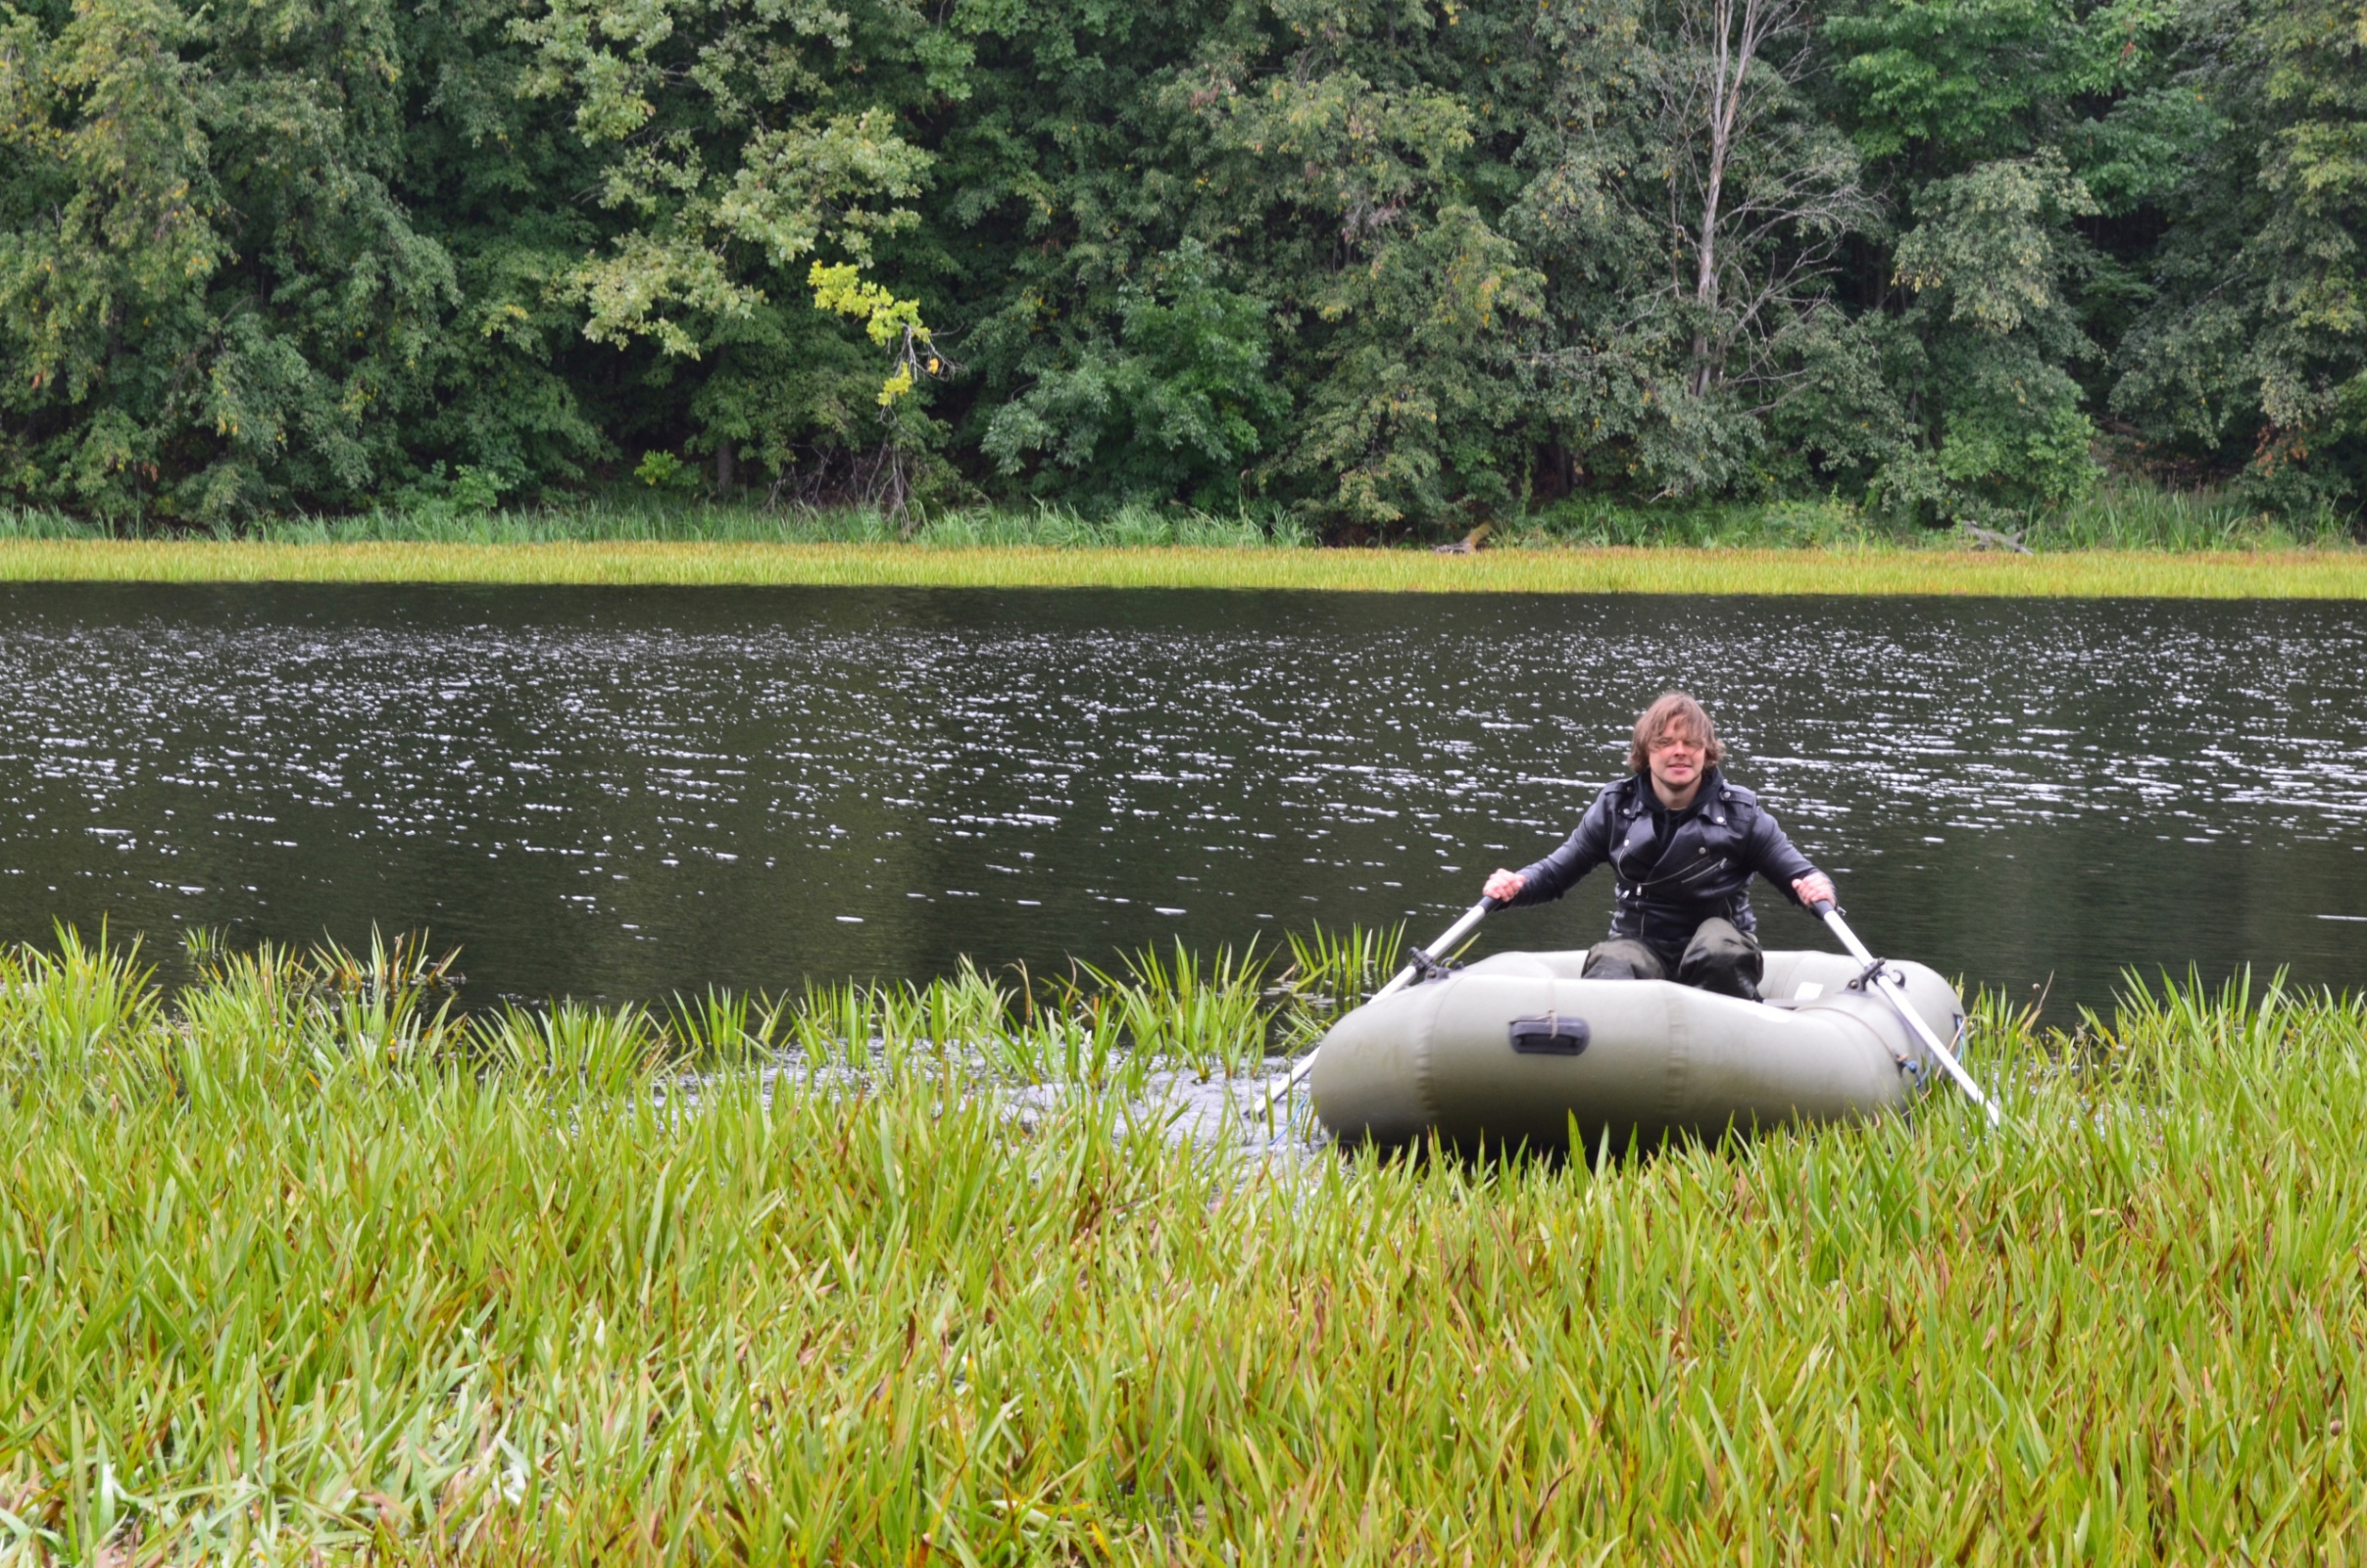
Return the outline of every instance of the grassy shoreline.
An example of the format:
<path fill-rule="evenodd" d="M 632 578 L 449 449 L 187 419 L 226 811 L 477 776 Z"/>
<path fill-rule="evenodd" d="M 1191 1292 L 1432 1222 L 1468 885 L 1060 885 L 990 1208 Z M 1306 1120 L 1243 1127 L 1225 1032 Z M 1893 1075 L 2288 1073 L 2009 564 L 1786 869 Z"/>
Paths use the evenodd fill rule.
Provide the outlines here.
<path fill-rule="evenodd" d="M 575 541 L 530 544 L 0 540 L 0 582 L 403 583 L 1028 588 L 1184 588 L 1325 591 L 2367 599 L 2367 551 L 2063 552 L 2032 556 L 1921 549 L 1508 548 L 1451 558 L 1424 551 L 1155 547 L 946 546 Z"/>
<path fill-rule="evenodd" d="M 2355 1374 L 2367 1324 L 2367 1008 L 2352 1000 L 2167 990 L 2067 1039 L 1984 1007 L 1967 1056 L 2006 1100 L 2015 1127 L 1994 1137 L 1945 1092 L 1912 1117 L 1616 1162 L 1456 1163 L 1334 1154 L 1277 1167 L 1171 1135 L 1135 1096 L 1142 1058 L 1223 1073 L 1274 1019 L 1265 976 L 1177 963 L 1022 1007 L 972 974 L 922 988 L 825 991 L 771 1012 L 714 997 L 667 1017 L 572 1007 L 454 1022 L 401 961 L 217 956 L 205 983 L 164 1000 L 124 958 L 68 944 L 0 952 L 0 1134 L 15 1152 L 0 1218 L 0 1552 L 20 1561 L 1192 1563 L 2347 1560 L 2367 1527 L 2367 1391 Z M 1377 952 L 1308 980 L 1336 995 L 1373 973 Z"/>

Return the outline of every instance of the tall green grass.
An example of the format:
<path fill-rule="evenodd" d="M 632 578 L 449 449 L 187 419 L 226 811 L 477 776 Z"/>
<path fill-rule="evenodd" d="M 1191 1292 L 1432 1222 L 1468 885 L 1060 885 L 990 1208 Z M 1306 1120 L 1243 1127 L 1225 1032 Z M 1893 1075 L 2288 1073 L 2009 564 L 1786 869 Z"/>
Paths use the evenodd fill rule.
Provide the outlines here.
<path fill-rule="evenodd" d="M 2314 517 L 2291 517 L 2261 511 L 2225 492 L 2173 490 L 2115 479 L 2056 512 L 2032 515 L 2021 537 L 2031 550 L 2164 550 L 2177 552 L 2344 548 L 2353 543 L 2350 530 L 2330 512 Z"/>
<path fill-rule="evenodd" d="M 1504 543 L 1529 546 L 1723 549 L 1912 549 L 1960 544 L 1962 540 L 1866 512 L 1854 504 L 1839 501 L 1738 502 L 1689 499 L 1647 505 L 1609 499 L 1575 498 L 1549 505 L 1504 526 Z"/>
<path fill-rule="evenodd" d="M 1955 550 L 1981 537 L 1947 528 L 1931 528 L 1840 500 L 1752 502 L 1679 500 L 1645 506 L 1603 499 L 1578 499 L 1550 505 L 1504 527 L 1504 542 L 1541 546 L 1729 549 Z M 2268 513 L 2226 491 L 2181 491 L 2116 477 L 2061 508 L 2032 511 L 1988 532 L 2012 537 L 2030 552 L 2087 551 L 2188 553 L 2348 548 L 2353 542 L 2349 528 L 2331 512 L 2303 519 Z"/>
<path fill-rule="evenodd" d="M 550 545 L 567 543 L 869 545 L 1074 549 L 1307 547 L 1317 541 L 1301 519 L 1275 506 L 1225 515 L 1133 504 L 1097 515 L 1059 506 L 944 508 L 900 517 L 863 508 L 768 507 L 754 501 L 717 501 L 634 487 L 559 498 L 538 506 L 470 508 L 433 497 L 349 515 L 265 515 L 206 537 L 268 544 Z M 1538 548 L 1955 550 L 1970 538 L 1836 499 L 1756 502 L 1678 499 L 1653 504 L 1582 496 L 1500 516 L 1491 527 L 1494 545 Z M 2013 528 L 2031 551 L 2247 551 L 2344 547 L 2350 533 L 2333 514 L 2300 519 L 2265 513 L 2225 491 L 2181 491 L 2117 477 L 2062 509 L 2030 513 Z M 46 509 L 0 507 L 0 542 L 187 538 L 185 531 L 133 520 L 88 519 Z"/>
<path fill-rule="evenodd" d="M 447 545 L 542 545 L 585 542 L 832 545 L 912 545 L 925 548 L 1038 547 L 1069 549 L 1176 547 L 1230 548 L 1294 547 L 1313 543 L 1303 526 L 1285 514 L 1221 515 L 1131 505 L 1105 515 L 1088 515 L 1063 507 L 948 509 L 900 519 L 871 509 L 814 510 L 628 494 L 588 496 L 540 507 L 475 510 L 433 503 L 332 517 L 302 514 L 258 517 L 231 530 L 196 537 L 283 545 L 392 543 Z M 0 508 L 0 541 L 188 538 L 184 531 L 138 523 L 84 519 L 46 510 Z"/>
<path fill-rule="evenodd" d="M 1173 1135 L 1144 1089 L 1155 1059 L 1240 1064 L 1315 994 L 1342 998 L 1387 963 L 1367 940 L 1324 942 L 1281 968 L 1162 954 L 1049 986 L 965 972 L 924 987 L 820 989 L 783 1003 L 707 995 L 659 1008 L 452 1011 L 421 965 L 350 956 L 217 955 L 199 985 L 160 998 L 131 953 L 72 939 L 0 962 L 0 1550 L 20 1561 L 1001 1563 L 2327 1561 L 2358 1556 L 2367 1510 L 2360 1370 L 2367 1298 L 2367 1006 L 2320 995 L 2156 985 L 2066 1036 L 1985 1003 L 1969 1055 L 2008 1100 L 2016 1131 L 1995 1136 L 1945 1095 L 1906 1119 L 1625 1160 L 1458 1161 L 1328 1152 L 1283 1167 Z"/>

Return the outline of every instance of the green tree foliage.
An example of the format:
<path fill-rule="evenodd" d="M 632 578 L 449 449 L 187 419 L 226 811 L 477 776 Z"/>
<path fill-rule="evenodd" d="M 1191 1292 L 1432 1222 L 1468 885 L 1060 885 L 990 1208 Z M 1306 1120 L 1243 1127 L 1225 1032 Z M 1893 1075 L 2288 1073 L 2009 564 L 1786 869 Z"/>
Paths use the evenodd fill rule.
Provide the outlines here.
<path fill-rule="evenodd" d="M 2158 263 L 2160 303 L 2132 328 L 2122 346 L 2123 374 L 2112 390 L 2112 405 L 2164 444 L 2214 459 L 2248 444 L 2248 477 L 2293 508 L 2353 507 L 2367 487 L 2367 6 L 2334 0 L 2199 7 L 2192 23 L 2197 45 L 2178 86 L 2215 118 L 2217 132 L 2166 204 L 2173 220 Z"/>
<path fill-rule="evenodd" d="M 391 6 L 286 3 L 194 19 L 165 0 L 128 0 L 51 14 L 10 12 L 0 35 L 0 130 L 10 154 L 0 253 L 0 332 L 8 360 L 6 466 L 19 492 L 105 513 L 156 508 L 194 516 L 220 516 L 309 496 L 355 494 L 399 448 L 400 420 L 425 403 L 441 340 L 460 299 L 450 251 L 417 225 L 387 182 L 404 131 Z"/>
<path fill-rule="evenodd" d="M 1894 254 L 1897 279 L 1913 297 L 1896 323 L 1894 382 L 1907 392 L 1907 414 L 1924 427 L 1882 470 L 1878 485 L 1893 497 L 1953 513 L 2067 502 L 2090 487 L 2097 472 L 2090 451 L 2096 434 L 2070 368 L 2097 354 L 2070 304 L 2068 285 L 2087 249 L 2069 225 L 2097 212 L 2090 190 L 2049 151 L 2028 159 L 1997 159 L 1926 186 L 1918 204 L 1921 220 L 1900 237 Z"/>
<path fill-rule="evenodd" d="M 1859 285 L 1885 370 L 1909 432 L 1874 472 L 1874 494 L 1940 519 L 2062 503 L 2090 488 L 2098 473 L 2093 414 L 2103 358 L 2096 335 L 2118 329 L 2114 306 L 2145 286 L 2113 254 L 2112 220 L 2144 221 L 2183 145 L 2178 117 L 2158 112 L 2157 13 L 2119 1 L 2086 8 L 2067 0 L 1868 0 L 1835 11 L 1823 28 L 1835 56 L 1831 109 L 1864 155 L 1886 210 L 1885 244 L 1861 250 Z"/>
<path fill-rule="evenodd" d="M 1113 328 L 1083 339 L 1061 336 L 1035 365 L 1034 385 L 994 411 L 981 445 L 1006 475 L 1019 472 L 1041 454 L 1036 487 L 1049 493 L 1080 495 L 1095 500 L 1163 502 L 1180 496 L 1207 510 L 1239 505 L 1246 471 L 1271 440 L 1289 407 L 1286 395 L 1269 378 L 1268 312 L 1262 302 L 1217 284 L 1209 249 L 1195 239 L 1147 267 L 1153 285 L 1122 284 Z"/>
<path fill-rule="evenodd" d="M 1199 0 L 1155 7 L 1083 0 L 279 0 L 224 10 L 184 0 L 18 0 L 0 15 L 0 491 L 91 515 L 209 524 L 430 493 L 473 505 L 663 470 L 668 485 L 894 504 L 933 495 L 1288 509 L 1334 538 L 1406 536 L 1578 490 L 1611 498 L 1848 493 L 1938 524 L 2062 504 L 2093 484 L 2105 457 L 2244 481 L 2281 506 L 2348 514 L 2366 495 L 2367 12 L 2349 0 Z"/>

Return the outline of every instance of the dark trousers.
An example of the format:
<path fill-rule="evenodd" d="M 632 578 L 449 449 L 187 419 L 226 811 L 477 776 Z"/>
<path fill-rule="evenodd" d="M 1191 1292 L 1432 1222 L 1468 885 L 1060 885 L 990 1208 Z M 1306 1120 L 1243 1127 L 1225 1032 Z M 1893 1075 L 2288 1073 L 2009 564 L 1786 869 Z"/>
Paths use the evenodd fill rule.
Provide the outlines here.
<path fill-rule="evenodd" d="M 1638 939 L 1613 937 L 1592 948 L 1581 975 L 1591 979 L 1669 979 L 1672 968 L 1677 983 L 1749 1001 L 1759 1001 L 1757 985 L 1763 973 L 1763 956 L 1757 940 L 1722 917 L 1703 920 L 1682 950 L 1673 956 Z"/>

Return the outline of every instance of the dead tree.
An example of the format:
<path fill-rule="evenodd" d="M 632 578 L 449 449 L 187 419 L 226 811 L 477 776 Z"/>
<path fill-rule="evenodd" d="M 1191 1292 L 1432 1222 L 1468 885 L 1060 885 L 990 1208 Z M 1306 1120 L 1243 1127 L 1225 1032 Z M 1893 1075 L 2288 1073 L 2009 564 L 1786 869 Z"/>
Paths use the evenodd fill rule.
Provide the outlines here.
<path fill-rule="evenodd" d="M 1816 309 L 1838 246 L 1871 213 L 1850 145 L 1805 110 L 1797 89 L 1815 65 L 1806 0 L 1663 0 L 1653 30 L 1659 40 L 1643 73 L 1656 105 L 1665 156 L 1666 232 L 1671 273 L 1668 296 L 1693 322 L 1687 386 L 1699 398 L 1720 387 L 1777 391 L 1781 343 Z"/>

